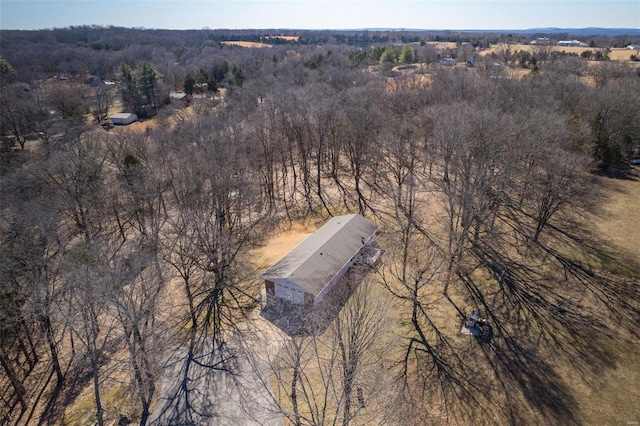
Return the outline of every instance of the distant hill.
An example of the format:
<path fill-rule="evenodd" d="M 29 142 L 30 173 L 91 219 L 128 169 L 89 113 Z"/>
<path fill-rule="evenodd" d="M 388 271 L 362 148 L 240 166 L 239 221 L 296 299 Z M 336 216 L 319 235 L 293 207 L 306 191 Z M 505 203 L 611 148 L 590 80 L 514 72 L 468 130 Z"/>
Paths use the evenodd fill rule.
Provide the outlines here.
<path fill-rule="evenodd" d="M 593 36 L 597 35 L 604 36 L 616 36 L 621 35 L 640 36 L 640 28 L 602 28 L 598 27 L 576 28 L 569 28 L 547 27 L 545 28 L 517 29 L 474 29 L 452 30 L 437 30 L 419 29 L 397 28 L 369 28 L 363 29 L 369 31 L 400 31 L 417 32 L 440 33 L 448 31 L 458 33 L 491 33 L 504 34 L 508 33 L 517 34 L 535 34 L 539 33 L 548 34 L 566 34 L 578 36 Z"/>
<path fill-rule="evenodd" d="M 576 28 L 559 28 L 552 27 L 548 28 L 539 28 L 527 30 L 525 32 L 547 33 L 551 34 L 560 33 L 568 33 L 572 35 L 585 36 L 596 35 L 607 36 L 630 35 L 636 36 L 640 35 L 640 28 L 602 28 L 598 27 Z"/>

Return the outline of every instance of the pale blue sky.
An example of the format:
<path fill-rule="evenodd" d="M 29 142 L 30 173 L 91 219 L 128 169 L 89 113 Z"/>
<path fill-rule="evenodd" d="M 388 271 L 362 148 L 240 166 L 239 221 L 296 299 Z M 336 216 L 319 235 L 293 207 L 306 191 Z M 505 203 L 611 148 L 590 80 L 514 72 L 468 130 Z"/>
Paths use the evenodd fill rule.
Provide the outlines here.
<path fill-rule="evenodd" d="M 67 1 L 49 0 L 0 0 L 0 29 L 39 29 L 89 24 L 171 29 L 234 28 L 358 29 L 365 28 L 466 29 L 524 29 L 540 27 L 561 27 L 572 28 L 593 27 L 640 28 L 640 0 L 625 1 L 609 0 L 592 1 L 586 0 L 503 0 L 499 1 L 467 0 L 428 0 L 394 1 L 337 0 L 329 1 L 307 0 L 274 1 L 270 0 L 206 0 L 188 1 L 166 0 L 71 0 Z"/>

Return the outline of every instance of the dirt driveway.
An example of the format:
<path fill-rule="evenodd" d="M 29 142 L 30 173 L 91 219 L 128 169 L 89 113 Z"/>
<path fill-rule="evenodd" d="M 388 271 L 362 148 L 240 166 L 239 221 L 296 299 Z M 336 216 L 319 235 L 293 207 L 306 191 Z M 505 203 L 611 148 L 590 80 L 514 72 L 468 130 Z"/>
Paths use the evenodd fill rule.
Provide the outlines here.
<path fill-rule="evenodd" d="M 161 377 L 160 395 L 150 420 L 151 425 L 204 425 L 279 426 L 283 424 L 269 391 L 269 381 L 270 369 L 268 358 L 275 356 L 286 338 L 276 327 L 260 316 L 258 307 L 240 327 L 241 344 L 228 344 L 235 355 L 231 362 L 233 373 L 213 369 L 202 366 L 203 358 L 193 357 L 187 345 L 175 347 L 168 354 Z M 200 352 L 207 352 L 207 348 L 202 348 Z"/>

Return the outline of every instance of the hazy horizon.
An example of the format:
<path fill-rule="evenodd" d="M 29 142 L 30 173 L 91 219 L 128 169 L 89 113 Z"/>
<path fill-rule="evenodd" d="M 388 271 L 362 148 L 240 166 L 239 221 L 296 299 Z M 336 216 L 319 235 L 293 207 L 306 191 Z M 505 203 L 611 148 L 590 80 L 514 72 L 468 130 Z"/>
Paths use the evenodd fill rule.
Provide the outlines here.
<path fill-rule="evenodd" d="M 136 0 L 132 1 L 116 0 L 107 3 L 95 0 L 3 0 L 0 4 L 0 29 L 34 30 L 82 25 L 94 25 L 157 29 L 261 29 L 331 30 L 378 28 L 440 30 L 522 30 L 538 28 L 640 28 L 640 1 L 586 1 L 580 0 L 550 1 L 545 0 L 473 1 L 461 0 L 445 1 L 419 0 L 394 2 L 389 1 L 335 0 L 325 2 L 313 0 L 285 0 L 281 1 L 263 0 L 234 0 L 166 1 Z"/>

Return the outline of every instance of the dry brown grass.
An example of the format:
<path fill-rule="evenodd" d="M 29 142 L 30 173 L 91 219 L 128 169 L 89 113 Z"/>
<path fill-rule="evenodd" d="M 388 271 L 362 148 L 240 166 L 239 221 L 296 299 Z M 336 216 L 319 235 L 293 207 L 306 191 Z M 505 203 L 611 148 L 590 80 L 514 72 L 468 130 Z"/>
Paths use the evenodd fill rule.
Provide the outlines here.
<path fill-rule="evenodd" d="M 579 55 L 588 50 L 595 52 L 602 49 L 598 48 L 575 46 L 557 46 L 551 46 L 551 52 L 559 52 L 574 53 Z M 626 48 L 610 48 L 609 58 L 612 60 L 630 62 L 630 55 L 636 52 Z M 512 52 L 516 52 L 521 50 L 531 52 L 535 52 L 536 46 L 527 44 L 513 44 L 509 46 Z M 480 52 L 480 55 L 484 56 L 492 53 L 496 53 L 503 47 L 499 45 L 492 45 L 489 49 L 485 49 Z"/>
<path fill-rule="evenodd" d="M 612 48 L 610 53 L 609 55 L 610 59 L 614 60 L 625 61 L 629 61 L 632 54 L 639 55 L 640 55 L 640 52 L 636 50 L 632 50 L 627 48 Z"/>
<path fill-rule="evenodd" d="M 400 71 L 403 75 L 397 78 L 391 77 L 387 77 L 385 87 L 388 92 L 402 91 L 405 90 L 409 91 L 416 90 L 420 90 L 429 87 L 433 80 L 431 74 L 420 73 L 410 70 L 407 74 L 406 70 Z"/>
<path fill-rule="evenodd" d="M 277 39 L 281 39 L 287 41 L 297 41 L 299 40 L 299 36 L 294 36 L 280 35 L 282 36 L 277 36 L 267 37 L 270 38 Z"/>
<path fill-rule="evenodd" d="M 599 218 L 595 218 L 594 224 L 598 232 L 605 238 L 632 256 L 640 263 L 640 180 L 611 180 L 604 182 L 610 190 L 610 197 L 604 207 L 604 212 Z M 640 175 L 640 167 L 635 167 L 635 168 Z"/>
<path fill-rule="evenodd" d="M 638 388 L 640 381 L 640 353 L 637 349 L 637 345 L 627 342 L 622 342 L 618 344 L 604 343 L 608 348 L 620 357 L 615 369 L 610 370 L 596 378 L 596 385 L 592 386 L 579 385 L 580 381 L 576 371 L 571 372 L 573 376 L 575 389 L 583 395 L 578 401 L 579 407 L 583 414 L 586 424 L 599 425 L 632 424 L 637 425 L 640 421 L 640 407 L 637 403 L 640 399 L 640 392 Z M 597 341 L 593 344 L 603 344 Z"/>
<path fill-rule="evenodd" d="M 269 48 L 273 47 L 272 45 L 264 43 L 259 42 L 239 41 L 223 41 L 222 44 L 232 46 L 236 46 L 248 48 Z"/>
<path fill-rule="evenodd" d="M 427 46 L 428 45 L 434 46 L 437 49 L 454 49 L 458 46 L 456 42 L 426 42 Z"/>
<path fill-rule="evenodd" d="M 106 424 L 117 425 L 122 414 L 133 421 L 138 419 L 138 397 L 130 383 L 131 372 L 123 369 L 121 360 L 110 362 L 109 367 L 111 372 L 108 378 L 102 378 L 101 389 L 101 401 L 104 412 L 104 420 Z M 71 404 L 65 407 L 59 425 L 90 425 L 96 423 L 96 414 L 94 390 L 91 384 L 87 384 Z"/>
<path fill-rule="evenodd" d="M 506 71 L 508 75 L 512 78 L 520 80 L 531 72 L 531 69 L 521 68 L 507 68 Z"/>

